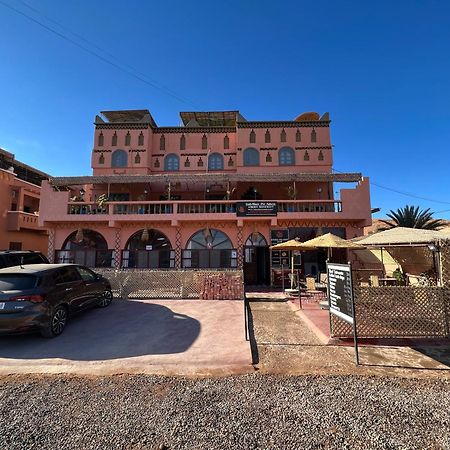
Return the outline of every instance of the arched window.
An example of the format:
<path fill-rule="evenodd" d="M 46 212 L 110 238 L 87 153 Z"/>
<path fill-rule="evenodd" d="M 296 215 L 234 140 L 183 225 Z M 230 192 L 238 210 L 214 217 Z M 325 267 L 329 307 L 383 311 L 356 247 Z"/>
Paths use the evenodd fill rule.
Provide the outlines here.
<path fill-rule="evenodd" d="M 256 135 L 253 129 L 250 133 L 249 138 L 249 142 L 252 143 L 256 143 Z"/>
<path fill-rule="evenodd" d="M 142 132 L 141 132 L 139 136 L 138 137 L 138 144 L 139 146 L 143 146 L 144 144 L 144 136 Z"/>
<path fill-rule="evenodd" d="M 171 250 L 171 244 L 168 238 L 164 234 L 157 230 L 151 229 L 143 229 L 133 234 L 129 239 L 122 253 L 122 267 L 127 268 L 167 268 L 174 267 L 174 251 Z"/>
<path fill-rule="evenodd" d="M 180 150 L 185 150 L 186 146 L 186 139 L 184 133 L 180 138 Z"/>
<path fill-rule="evenodd" d="M 232 242 L 226 234 L 216 229 L 206 228 L 195 233 L 189 240 L 183 253 L 182 264 L 182 268 L 224 268 L 237 267 L 237 253 L 233 248 Z"/>
<path fill-rule="evenodd" d="M 224 165 L 223 156 L 219 153 L 213 153 L 209 155 L 208 160 L 208 169 L 211 170 L 222 170 L 224 169 Z"/>
<path fill-rule="evenodd" d="M 244 166 L 259 166 L 260 164 L 260 156 L 258 150 L 255 148 L 250 148 L 252 147 L 245 149 L 243 153 L 243 160 Z"/>
<path fill-rule="evenodd" d="M 104 144 L 104 137 L 102 131 L 98 136 L 98 146 L 103 146 Z"/>
<path fill-rule="evenodd" d="M 125 145 L 127 146 L 131 145 L 131 136 L 129 131 L 128 131 L 125 137 Z"/>
<path fill-rule="evenodd" d="M 179 169 L 179 157 L 175 154 L 170 154 L 168 155 L 167 155 L 164 161 L 164 170 L 169 171 L 178 171 Z"/>
<path fill-rule="evenodd" d="M 229 149 L 229 137 L 226 135 L 224 138 L 224 149 Z"/>
<path fill-rule="evenodd" d="M 284 147 L 279 150 L 279 165 L 294 165 L 295 163 L 295 156 L 294 151 L 292 148 L 288 147 Z"/>
<path fill-rule="evenodd" d="M 108 249 L 108 245 L 106 239 L 98 232 L 93 230 L 80 228 L 72 233 L 66 238 L 61 250 L 56 252 L 56 263 L 72 263 L 84 265 L 90 267 L 111 267 L 113 263 L 112 255 L 112 251 Z"/>
<path fill-rule="evenodd" d="M 115 131 L 112 137 L 112 140 L 111 145 L 113 146 L 117 146 L 117 134 Z"/>
<path fill-rule="evenodd" d="M 315 129 L 314 128 L 311 132 L 311 142 L 315 142 L 317 141 L 317 137 Z"/>
<path fill-rule="evenodd" d="M 103 153 L 101 153 L 99 159 L 98 163 L 100 164 L 104 164 L 105 163 L 105 159 Z"/>
<path fill-rule="evenodd" d="M 128 162 L 127 159 L 127 153 L 123 150 L 117 150 L 112 153 L 112 164 L 111 162 L 112 167 L 127 167 Z"/>
<path fill-rule="evenodd" d="M 207 149 L 208 145 L 207 135 L 203 135 L 202 140 L 202 149 Z"/>
<path fill-rule="evenodd" d="M 251 233 L 249 237 L 247 239 L 245 243 L 245 246 L 266 246 L 268 245 L 266 240 L 262 234 L 256 231 L 252 233 Z"/>
<path fill-rule="evenodd" d="M 301 133 L 299 129 L 297 129 L 296 134 L 296 142 L 301 142 Z"/>
<path fill-rule="evenodd" d="M 165 150 L 165 136 L 163 135 L 161 135 L 160 140 L 160 150 Z"/>
<path fill-rule="evenodd" d="M 280 141 L 282 142 L 286 142 L 287 136 L 285 130 L 283 129 L 280 134 Z"/>
<path fill-rule="evenodd" d="M 127 243 L 125 247 L 126 250 L 149 250 L 154 250 L 171 249 L 171 244 L 168 238 L 161 232 L 157 230 L 151 229 L 145 229 L 139 231 L 135 233 L 129 238 Z"/>
<path fill-rule="evenodd" d="M 88 229 L 80 229 L 70 234 L 67 238 L 62 248 L 64 250 L 84 250 L 93 249 L 104 250 L 108 248 L 107 242 L 103 236 L 96 231 Z"/>
<path fill-rule="evenodd" d="M 186 249 L 190 250 L 211 249 L 233 249 L 232 243 L 228 236 L 220 230 L 206 228 L 195 233 L 187 243 Z"/>
<path fill-rule="evenodd" d="M 271 141 L 271 136 L 269 131 L 267 128 L 265 135 L 265 143 L 270 143 Z"/>
<path fill-rule="evenodd" d="M 318 155 L 318 159 L 319 161 L 323 161 L 324 160 L 324 156 L 322 150 L 320 150 Z"/>
<path fill-rule="evenodd" d="M 141 160 L 139 153 L 136 153 L 134 160 L 135 164 L 140 164 Z"/>

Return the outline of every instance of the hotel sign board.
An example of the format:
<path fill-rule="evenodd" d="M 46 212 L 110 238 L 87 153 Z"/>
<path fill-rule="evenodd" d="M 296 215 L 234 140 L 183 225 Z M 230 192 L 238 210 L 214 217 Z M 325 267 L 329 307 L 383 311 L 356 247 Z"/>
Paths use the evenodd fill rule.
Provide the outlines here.
<path fill-rule="evenodd" d="M 236 207 L 236 215 L 242 217 L 268 216 L 277 216 L 278 209 L 277 202 L 253 201 L 248 201 L 244 202 L 237 202 Z"/>
<path fill-rule="evenodd" d="M 328 290 L 330 313 L 339 317 L 350 324 L 354 323 L 353 293 L 351 267 L 349 264 L 327 264 L 328 286 Z"/>

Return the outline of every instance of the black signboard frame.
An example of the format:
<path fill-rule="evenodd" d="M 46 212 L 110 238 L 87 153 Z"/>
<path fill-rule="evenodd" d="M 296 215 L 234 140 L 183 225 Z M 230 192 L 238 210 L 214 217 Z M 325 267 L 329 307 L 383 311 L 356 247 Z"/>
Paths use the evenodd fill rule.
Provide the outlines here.
<path fill-rule="evenodd" d="M 239 217 L 264 217 L 277 216 L 278 212 L 278 203 L 273 201 L 260 201 L 256 200 L 254 201 L 244 201 L 236 203 L 236 215 Z"/>
<path fill-rule="evenodd" d="M 358 342 L 356 320 L 355 307 L 353 291 L 353 285 L 351 264 L 339 264 L 327 262 L 328 297 L 330 313 L 351 324 L 353 328 L 356 364 L 359 365 L 359 359 Z"/>

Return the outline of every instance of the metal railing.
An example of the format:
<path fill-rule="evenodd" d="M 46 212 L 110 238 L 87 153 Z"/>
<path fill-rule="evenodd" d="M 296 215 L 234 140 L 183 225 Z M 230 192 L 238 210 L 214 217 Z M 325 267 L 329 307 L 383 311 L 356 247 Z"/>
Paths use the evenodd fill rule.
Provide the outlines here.
<path fill-rule="evenodd" d="M 225 200 L 221 201 L 196 200 L 186 201 L 181 201 L 148 202 L 109 202 L 101 206 L 94 202 L 72 202 L 68 203 L 67 213 L 71 215 L 95 214 L 112 215 L 152 215 L 175 214 L 235 214 L 236 210 L 236 201 Z M 304 213 L 313 212 L 318 213 L 325 212 L 338 213 L 342 211 L 342 201 L 328 200 L 319 201 L 313 200 L 269 200 L 277 203 L 279 213 Z"/>

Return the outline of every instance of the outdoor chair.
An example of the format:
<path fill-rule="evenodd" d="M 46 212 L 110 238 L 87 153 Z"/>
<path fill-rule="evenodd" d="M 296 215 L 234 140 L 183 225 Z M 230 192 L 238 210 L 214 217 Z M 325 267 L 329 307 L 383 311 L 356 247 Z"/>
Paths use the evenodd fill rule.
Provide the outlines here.
<path fill-rule="evenodd" d="M 379 277 L 376 275 L 370 275 L 370 285 L 374 287 L 379 287 Z"/>
<path fill-rule="evenodd" d="M 306 277 L 306 293 L 311 301 L 319 301 L 323 299 L 324 295 L 324 294 L 323 290 L 318 290 L 316 282 L 315 277 L 311 276 L 307 276 L 309 277 Z"/>
<path fill-rule="evenodd" d="M 320 273 L 319 276 L 319 281 L 320 282 L 316 283 L 316 289 L 319 290 L 327 290 L 327 274 L 325 273 Z"/>

